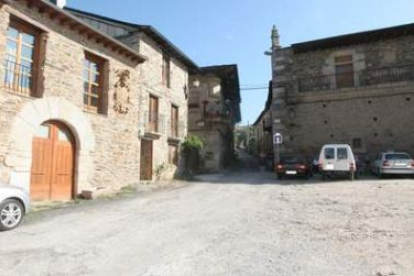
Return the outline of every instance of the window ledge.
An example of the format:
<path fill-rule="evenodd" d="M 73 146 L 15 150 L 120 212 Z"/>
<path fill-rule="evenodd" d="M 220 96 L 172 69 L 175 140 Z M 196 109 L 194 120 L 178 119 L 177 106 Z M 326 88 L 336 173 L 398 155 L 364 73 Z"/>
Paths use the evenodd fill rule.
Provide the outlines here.
<path fill-rule="evenodd" d="M 146 138 L 152 140 L 156 140 L 160 139 L 161 135 L 161 133 L 159 133 L 145 130 L 143 138 Z"/>
<path fill-rule="evenodd" d="M 179 137 L 170 137 L 172 136 L 168 137 L 167 142 L 170 144 L 178 145 L 183 139 Z"/>
<path fill-rule="evenodd" d="M 108 118 L 108 114 L 106 114 L 100 113 L 85 109 L 83 109 L 83 112 L 89 114 L 98 116 L 106 118 Z"/>

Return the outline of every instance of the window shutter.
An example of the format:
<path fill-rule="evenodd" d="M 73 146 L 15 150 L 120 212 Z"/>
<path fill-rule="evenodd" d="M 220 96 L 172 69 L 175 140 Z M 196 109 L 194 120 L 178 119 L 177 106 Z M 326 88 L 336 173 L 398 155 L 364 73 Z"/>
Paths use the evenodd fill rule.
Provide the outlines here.
<path fill-rule="evenodd" d="M 102 65 L 101 80 L 101 84 L 102 86 L 100 98 L 98 110 L 98 113 L 106 115 L 108 114 L 109 104 L 109 78 L 110 72 L 109 63 L 108 61 L 104 61 Z"/>
<path fill-rule="evenodd" d="M 44 91 L 44 73 L 46 58 L 46 51 L 48 36 L 48 34 L 43 32 L 39 34 L 38 39 L 38 47 L 36 47 L 35 54 L 35 70 L 33 76 L 33 85 L 32 96 L 35 97 L 39 98 L 43 97 Z"/>

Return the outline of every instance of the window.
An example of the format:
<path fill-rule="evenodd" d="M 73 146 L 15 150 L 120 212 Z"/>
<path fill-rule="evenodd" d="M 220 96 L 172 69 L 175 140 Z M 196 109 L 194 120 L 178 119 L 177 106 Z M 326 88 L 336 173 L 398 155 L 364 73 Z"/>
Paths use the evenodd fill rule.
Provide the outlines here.
<path fill-rule="evenodd" d="M 325 158 L 326 159 L 334 159 L 335 157 L 335 153 L 334 148 L 325 148 L 324 152 Z"/>
<path fill-rule="evenodd" d="M 179 108 L 176 106 L 172 105 L 171 108 L 171 137 L 178 137 L 178 130 L 179 112 Z"/>
<path fill-rule="evenodd" d="M 337 151 L 337 159 L 339 160 L 348 159 L 348 153 L 347 148 L 338 148 Z"/>
<path fill-rule="evenodd" d="M 411 160 L 412 158 L 408 154 L 402 153 L 396 153 L 392 154 L 386 154 L 385 157 L 386 160 Z"/>
<path fill-rule="evenodd" d="M 168 88 L 170 88 L 171 84 L 171 78 L 170 73 L 171 75 L 170 62 L 170 57 L 164 53 L 163 55 L 162 66 L 162 84 L 166 86 Z"/>
<path fill-rule="evenodd" d="M 148 130 L 152 132 L 158 132 L 158 121 L 159 117 L 158 112 L 158 98 L 154 96 L 150 96 L 149 109 L 149 117 L 148 124 L 149 122 L 148 129 Z"/>
<path fill-rule="evenodd" d="M 336 84 L 337 88 L 351 87 L 354 86 L 354 75 L 353 66 L 352 55 L 347 55 L 345 56 L 339 56 L 335 58 L 335 64 Z"/>
<path fill-rule="evenodd" d="M 84 84 L 84 96 L 83 101 L 85 110 L 89 111 L 94 112 L 105 114 L 107 113 L 107 89 L 106 85 L 107 79 L 107 62 L 103 59 L 89 53 L 85 53 L 84 66 L 83 78 Z"/>
<path fill-rule="evenodd" d="M 43 37 L 40 31 L 31 26 L 16 19 L 11 18 L 10 24 L 7 33 L 7 40 L 5 60 L 5 69 L 4 86 L 9 89 L 20 94 L 40 97 L 40 87 L 37 86 L 40 84 L 40 75 L 41 71 L 39 65 L 43 59 L 43 52 L 39 49 L 43 49 L 44 43 Z"/>

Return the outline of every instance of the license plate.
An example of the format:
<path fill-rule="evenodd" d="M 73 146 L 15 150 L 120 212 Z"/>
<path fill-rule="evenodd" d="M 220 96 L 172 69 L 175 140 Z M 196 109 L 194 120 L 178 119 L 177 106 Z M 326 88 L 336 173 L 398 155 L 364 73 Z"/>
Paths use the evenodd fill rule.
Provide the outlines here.
<path fill-rule="evenodd" d="M 325 166 L 325 170 L 334 170 L 334 165 L 332 164 L 328 164 Z"/>
<path fill-rule="evenodd" d="M 295 171 L 286 171 L 286 174 L 291 175 L 295 175 L 298 173 Z"/>

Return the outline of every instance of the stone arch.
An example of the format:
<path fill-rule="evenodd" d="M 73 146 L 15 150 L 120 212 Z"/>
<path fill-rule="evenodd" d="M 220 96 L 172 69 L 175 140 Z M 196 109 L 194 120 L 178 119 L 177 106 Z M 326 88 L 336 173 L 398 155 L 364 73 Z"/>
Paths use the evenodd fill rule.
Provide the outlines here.
<path fill-rule="evenodd" d="M 88 180 L 88 175 L 93 169 L 95 146 L 95 135 L 88 119 L 79 107 L 64 98 L 58 97 L 47 97 L 49 98 L 38 99 L 26 104 L 16 116 L 13 121 L 9 141 L 9 148 L 5 160 L 5 165 L 11 169 L 9 184 L 21 187 L 29 191 L 30 189 L 30 176 L 32 160 L 32 142 L 35 130 L 44 122 L 52 120 L 61 122 L 68 126 L 75 137 L 77 146 L 75 177 L 75 185 L 77 189 L 76 193 L 79 193 L 82 189 L 90 187 Z"/>

